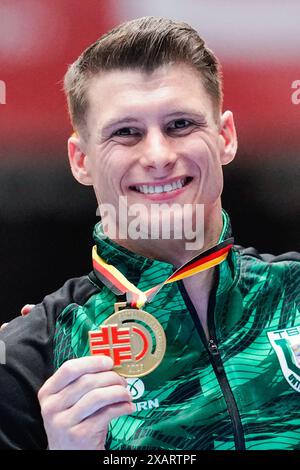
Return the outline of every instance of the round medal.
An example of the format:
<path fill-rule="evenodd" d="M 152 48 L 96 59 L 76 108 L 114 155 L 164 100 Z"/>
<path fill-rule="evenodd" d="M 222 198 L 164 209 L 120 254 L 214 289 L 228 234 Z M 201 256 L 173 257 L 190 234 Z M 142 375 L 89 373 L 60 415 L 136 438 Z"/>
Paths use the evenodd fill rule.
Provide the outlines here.
<path fill-rule="evenodd" d="M 120 305 L 116 304 L 116 308 L 116 312 L 106 319 L 101 326 L 99 331 L 89 331 L 91 354 L 102 354 L 109 355 L 114 361 L 114 370 L 124 377 L 141 377 L 146 375 L 156 369 L 161 362 L 164 356 L 166 348 L 166 340 L 165 333 L 161 325 L 154 316 L 142 310 L 132 308 L 128 308 L 123 310 L 117 310 Z"/>

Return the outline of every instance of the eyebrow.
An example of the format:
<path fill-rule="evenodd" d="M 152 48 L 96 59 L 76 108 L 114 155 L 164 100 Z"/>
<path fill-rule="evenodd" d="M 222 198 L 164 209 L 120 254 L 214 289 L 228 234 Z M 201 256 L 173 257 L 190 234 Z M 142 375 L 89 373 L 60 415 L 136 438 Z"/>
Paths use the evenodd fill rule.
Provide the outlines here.
<path fill-rule="evenodd" d="M 138 119 L 131 116 L 126 116 L 119 119 L 112 119 L 107 122 L 104 127 L 99 129 L 98 134 L 102 134 L 104 131 L 104 133 L 107 131 L 111 128 L 117 126 L 121 124 L 126 123 L 136 122 L 137 120 Z"/>
<path fill-rule="evenodd" d="M 192 116 L 196 119 L 200 119 L 199 118 L 206 121 L 207 119 L 206 115 L 203 112 L 199 111 L 191 110 L 185 109 L 187 110 L 180 110 L 172 112 L 167 114 L 166 117 L 179 116 L 183 116 L 187 115 Z"/>
<path fill-rule="evenodd" d="M 99 129 L 97 133 L 98 135 L 102 135 L 108 132 L 113 127 L 127 123 L 137 122 L 139 120 L 137 117 L 129 116 L 125 116 L 119 119 L 112 119 L 107 122 L 103 128 Z M 205 123 L 207 119 L 206 117 L 203 113 L 199 111 L 199 112 L 186 109 L 187 110 L 179 110 L 173 111 L 165 115 L 164 118 L 169 118 L 177 116 L 180 117 L 185 116 L 187 115 L 192 116 L 196 119 L 200 119 L 205 121 Z"/>

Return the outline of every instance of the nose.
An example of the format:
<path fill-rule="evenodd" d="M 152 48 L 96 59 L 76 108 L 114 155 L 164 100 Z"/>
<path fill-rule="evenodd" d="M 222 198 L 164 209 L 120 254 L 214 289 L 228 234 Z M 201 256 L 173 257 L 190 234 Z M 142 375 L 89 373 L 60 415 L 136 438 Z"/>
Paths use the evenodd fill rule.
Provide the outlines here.
<path fill-rule="evenodd" d="M 144 145 L 142 150 L 142 154 L 140 162 L 144 167 L 146 167 L 158 170 L 166 169 L 170 169 L 174 166 L 176 159 L 176 153 L 171 143 L 165 135 L 158 129 L 153 129 L 149 131 L 144 141 Z"/>

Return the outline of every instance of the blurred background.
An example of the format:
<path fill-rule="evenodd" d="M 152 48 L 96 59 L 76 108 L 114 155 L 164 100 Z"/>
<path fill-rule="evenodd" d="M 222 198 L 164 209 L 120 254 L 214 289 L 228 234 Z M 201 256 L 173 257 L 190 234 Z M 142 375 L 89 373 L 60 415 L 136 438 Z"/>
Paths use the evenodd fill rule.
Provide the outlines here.
<path fill-rule="evenodd" d="M 0 81 L 6 85 L 5 96 L 0 97 L 0 286 L 1 304 L 0 322 L 18 315 L 23 304 L 40 302 L 46 294 L 60 287 L 66 279 L 88 273 L 91 268 L 92 229 L 97 219 L 95 198 L 90 188 L 82 187 L 72 179 L 67 162 L 66 141 L 72 130 L 69 123 L 62 89 L 62 79 L 68 65 L 91 43 L 107 30 L 122 21 L 145 15 L 158 15 L 186 21 L 197 29 L 222 62 L 224 77 L 225 107 L 234 112 L 239 138 L 239 150 L 236 160 L 225 169 L 225 187 L 222 206 L 230 212 L 236 242 L 245 246 L 255 246 L 259 251 L 275 253 L 300 249 L 300 104 L 293 104 L 293 82 L 300 79 L 300 1 L 254 0 L 245 3 L 238 0 L 153 0 L 146 2 L 139 0 L 21 0 L 0 0 Z"/>

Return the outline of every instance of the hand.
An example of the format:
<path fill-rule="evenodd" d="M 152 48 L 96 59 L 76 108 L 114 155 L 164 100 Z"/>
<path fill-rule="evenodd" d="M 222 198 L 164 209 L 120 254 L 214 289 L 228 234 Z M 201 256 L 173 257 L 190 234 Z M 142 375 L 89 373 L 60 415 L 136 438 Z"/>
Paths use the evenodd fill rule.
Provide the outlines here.
<path fill-rule="evenodd" d="M 110 357 L 99 355 L 69 360 L 65 362 L 45 383 L 39 391 L 38 396 L 45 428 L 48 438 L 49 449 L 64 450 L 104 450 L 108 426 L 109 422 L 114 418 L 131 413 L 135 410 L 130 392 L 126 389 L 127 385 L 126 380 L 112 370 L 113 362 Z"/>

